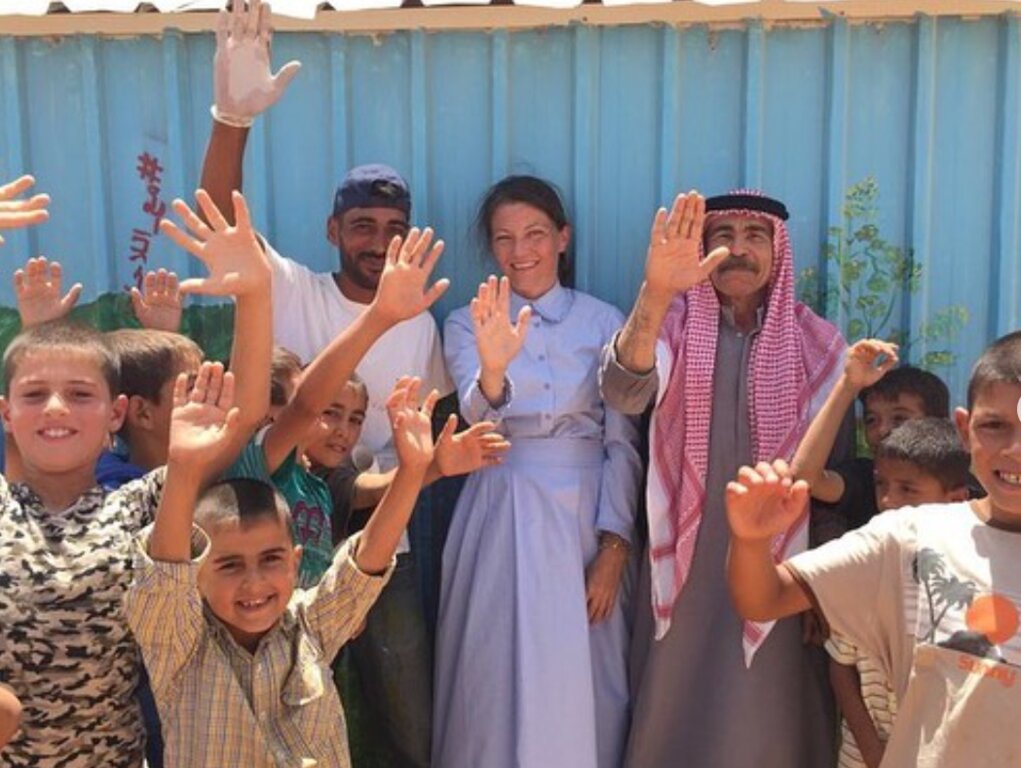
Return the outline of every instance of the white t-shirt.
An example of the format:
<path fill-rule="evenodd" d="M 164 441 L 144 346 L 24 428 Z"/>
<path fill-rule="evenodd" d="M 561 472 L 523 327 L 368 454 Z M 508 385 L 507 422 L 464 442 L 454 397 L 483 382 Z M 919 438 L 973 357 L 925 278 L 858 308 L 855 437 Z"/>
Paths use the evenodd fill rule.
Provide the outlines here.
<path fill-rule="evenodd" d="M 987 525 L 965 503 L 924 505 L 887 512 L 837 540 L 790 559 L 788 569 L 810 591 L 834 632 L 840 633 L 875 660 L 897 695 L 900 705 L 883 761 L 883 767 L 916 766 L 923 768 L 999 768 L 1021 764 L 1021 639 L 1021 534 Z"/>
<path fill-rule="evenodd" d="M 455 389 L 445 367 L 437 325 L 430 312 L 424 312 L 391 328 L 370 349 L 356 370 L 368 389 L 369 404 L 359 443 L 373 452 L 380 471 L 387 471 L 396 465 L 391 429 L 385 408 L 385 403 L 397 379 L 406 374 L 421 377 L 423 392 L 436 388 L 442 397 Z M 331 273 L 317 273 L 281 255 L 267 243 L 266 250 L 273 268 L 273 323 L 275 343 L 295 352 L 306 365 L 369 306 L 349 300 L 342 294 Z M 401 551 L 408 550 L 404 539 Z"/>

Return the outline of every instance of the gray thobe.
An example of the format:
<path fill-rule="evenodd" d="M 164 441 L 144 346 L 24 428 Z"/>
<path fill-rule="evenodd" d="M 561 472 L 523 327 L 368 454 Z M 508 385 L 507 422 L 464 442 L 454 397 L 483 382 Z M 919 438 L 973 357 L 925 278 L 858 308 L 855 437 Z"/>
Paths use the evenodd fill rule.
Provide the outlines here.
<path fill-rule="evenodd" d="M 724 489 L 741 465 L 753 462 L 748 410 L 748 373 L 752 334 L 737 331 L 726 309 L 720 323 L 715 368 L 705 507 L 688 579 L 674 607 L 671 628 L 663 640 L 655 642 L 648 553 L 643 557 L 631 658 L 633 717 L 625 765 L 629 768 L 821 768 L 834 765 L 834 716 L 823 651 L 802 644 L 800 616 L 778 621 L 749 668 L 745 666 L 742 645 L 742 622 L 732 607 L 724 569 L 730 534 L 724 511 Z M 657 372 L 639 376 L 618 365 L 612 343 L 607 347 L 602 368 L 602 389 L 607 402 L 625 412 L 642 411 L 655 397 L 658 387 Z"/>

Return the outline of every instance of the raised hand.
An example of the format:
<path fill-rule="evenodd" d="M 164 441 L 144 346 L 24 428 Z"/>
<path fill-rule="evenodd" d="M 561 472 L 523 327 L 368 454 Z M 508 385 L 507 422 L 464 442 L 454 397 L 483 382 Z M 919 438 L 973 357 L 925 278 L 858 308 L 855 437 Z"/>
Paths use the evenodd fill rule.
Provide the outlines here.
<path fill-rule="evenodd" d="M 27 199 L 15 199 L 35 184 L 35 179 L 30 175 L 24 175 L 16 180 L 0 186 L 0 230 L 26 227 L 41 223 L 47 220 L 49 215 L 46 207 L 50 201 L 50 197 L 45 194 L 37 194 Z M 0 245 L 5 241 L 0 235 Z"/>
<path fill-rule="evenodd" d="M 178 245 L 198 258 L 208 267 L 210 274 L 205 278 L 188 279 L 180 282 L 179 291 L 183 294 L 193 293 L 207 295 L 241 297 L 267 290 L 270 285 L 272 270 L 267 258 L 259 244 L 251 224 L 249 212 L 243 196 L 235 190 L 232 195 L 236 225 L 230 226 L 205 190 L 200 189 L 195 193 L 198 203 L 210 224 L 206 224 L 185 202 L 179 199 L 174 200 L 173 207 L 191 233 L 191 236 L 167 218 L 160 222 L 161 231 Z"/>
<path fill-rule="evenodd" d="M 810 486 L 803 480 L 794 482 L 789 468 L 784 460 L 777 460 L 772 463 L 760 462 L 755 468 L 744 466 L 740 468 L 737 479 L 727 484 L 725 497 L 727 518 L 734 537 L 746 540 L 768 540 L 786 530 L 806 512 Z"/>
<path fill-rule="evenodd" d="M 428 309 L 449 288 L 449 280 L 445 278 L 436 281 L 432 286 L 427 288 L 427 284 L 433 269 L 443 251 L 444 244 L 441 239 L 432 244 L 433 230 L 427 227 L 423 231 L 413 227 L 403 240 L 397 235 L 389 244 L 386 256 L 386 261 L 370 311 L 387 322 L 393 324 L 415 316 Z"/>
<path fill-rule="evenodd" d="M 173 332 L 179 332 L 183 310 L 182 298 L 177 275 L 162 268 L 156 272 L 148 271 L 143 280 L 143 290 L 139 291 L 136 287 L 131 287 L 130 294 L 134 314 L 143 328 Z"/>
<path fill-rule="evenodd" d="M 454 476 L 468 474 L 484 467 L 499 464 L 503 456 L 510 447 L 510 442 L 501 434 L 495 431 L 495 424 L 487 421 L 479 422 L 459 433 L 455 433 L 457 422 L 457 415 L 451 414 L 437 439 L 434 454 L 434 463 L 442 476 Z"/>
<path fill-rule="evenodd" d="M 401 467 L 425 471 L 433 460 L 434 450 L 431 421 L 432 413 L 439 396 L 438 392 L 434 389 L 426 397 L 423 403 L 419 406 L 420 379 L 416 377 L 401 377 L 385 404 L 392 425 L 394 447 Z"/>
<path fill-rule="evenodd" d="M 645 269 L 645 282 L 651 292 L 659 297 L 670 298 L 708 279 L 713 270 L 730 254 L 726 246 L 715 249 L 704 260 L 700 260 L 700 252 L 705 216 L 705 199 L 695 191 L 678 195 L 669 213 L 663 208 L 659 209 L 652 225 Z"/>
<path fill-rule="evenodd" d="M 14 285 L 16 301 L 23 328 L 54 320 L 66 316 L 77 302 L 82 290 L 82 284 L 75 283 L 66 294 L 62 295 L 62 268 L 58 262 L 49 262 L 44 256 L 28 260 L 23 268 L 14 272 Z"/>
<path fill-rule="evenodd" d="M 844 374 L 848 383 L 858 391 L 875 384 L 891 369 L 898 364 L 898 345 L 877 339 L 865 339 L 857 342 L 848 349 L 845 364 Z"/>
<path fill-rule="evenodd" d="M 510 284 L 506 275 L 498 280 L 491 275 L 487 282 L 480 284 L 476 298 L 472 299 L 470 308 L 482 370 L 502 378 L 510 364 L 520 351 L 525 341 L 532 309 L 526 305 L 519 312 L 515 323 L 510 317 Z"/>
<path fill-rule="evenodd" d="M 200 468 L 225 460 L 224 452 L 236 449 L 235 433 L 239 426 L 239 410 L 234 405 L 234 378 L 232 373 L 225 372 L 222 364 L 206 362 L 201 365 L 192 390 L 187 391 L 188 375 L 183 373 L 177 377 L 174 388 L 168 454 L 168 463 Z"/>
<path fill-rule="evenodd" d="M 270 4 L 254 0 L 246 4 L 245 0 L 233 0 L 232 11 L 221 10 L 218 19 L 214 60 L 214 118 L 228 124 L 243 127 L 251 124 L 253 118 L 273 105 L 280 97 L 301 66 L 297 61 L 289 61 L 275 75 L 271 73 L 270 46 L 272 35 Z"/>

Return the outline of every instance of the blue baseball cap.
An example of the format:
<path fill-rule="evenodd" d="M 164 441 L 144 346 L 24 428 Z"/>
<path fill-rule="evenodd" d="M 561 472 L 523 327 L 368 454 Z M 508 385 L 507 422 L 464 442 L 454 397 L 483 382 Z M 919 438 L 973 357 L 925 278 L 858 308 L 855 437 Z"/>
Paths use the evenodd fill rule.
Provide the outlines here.
<path fill-rule="evenodd" d="M 409 187 L 404 178 L 391 167 L 381 164 L 369 164 L 355 167 L 348 172 L 336 190 L 332 215 L 337 216 L 352 208 L 392 208 L 402 211 L 406 216 L 410 216 L 411 202 Z"/>

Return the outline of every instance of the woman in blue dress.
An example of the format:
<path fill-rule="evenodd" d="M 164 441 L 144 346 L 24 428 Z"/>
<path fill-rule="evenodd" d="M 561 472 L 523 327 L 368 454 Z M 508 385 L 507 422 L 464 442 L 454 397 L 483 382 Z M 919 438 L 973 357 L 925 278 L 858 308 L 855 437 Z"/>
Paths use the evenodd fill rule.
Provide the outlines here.
<path fill-rule="evenodd" d="M 601 350 L 623 324 L 623 315 L 614 307 L 560 283 L 571 232 L 559 195 L 549 183 L 530 176 L 511 176 L 491 187 L 481 207 L 477 225 L 505 277 L 489 277 L 469 306 L 451 313 L 445 324 L 445 358 L 458 389 L 462 413 L 468 421 L 494 420 L 513 445 L 501 464 L 470 476 L 456 507 L 444 552 L 437 646 L 433 764 L 445 768 L 616 768 L 621 762 L 629 718 L 627 659 L 630 632 L 631 540 L 641 472 L 636 423 L 604 405 L 599 393 L 597 375 Z"/>

